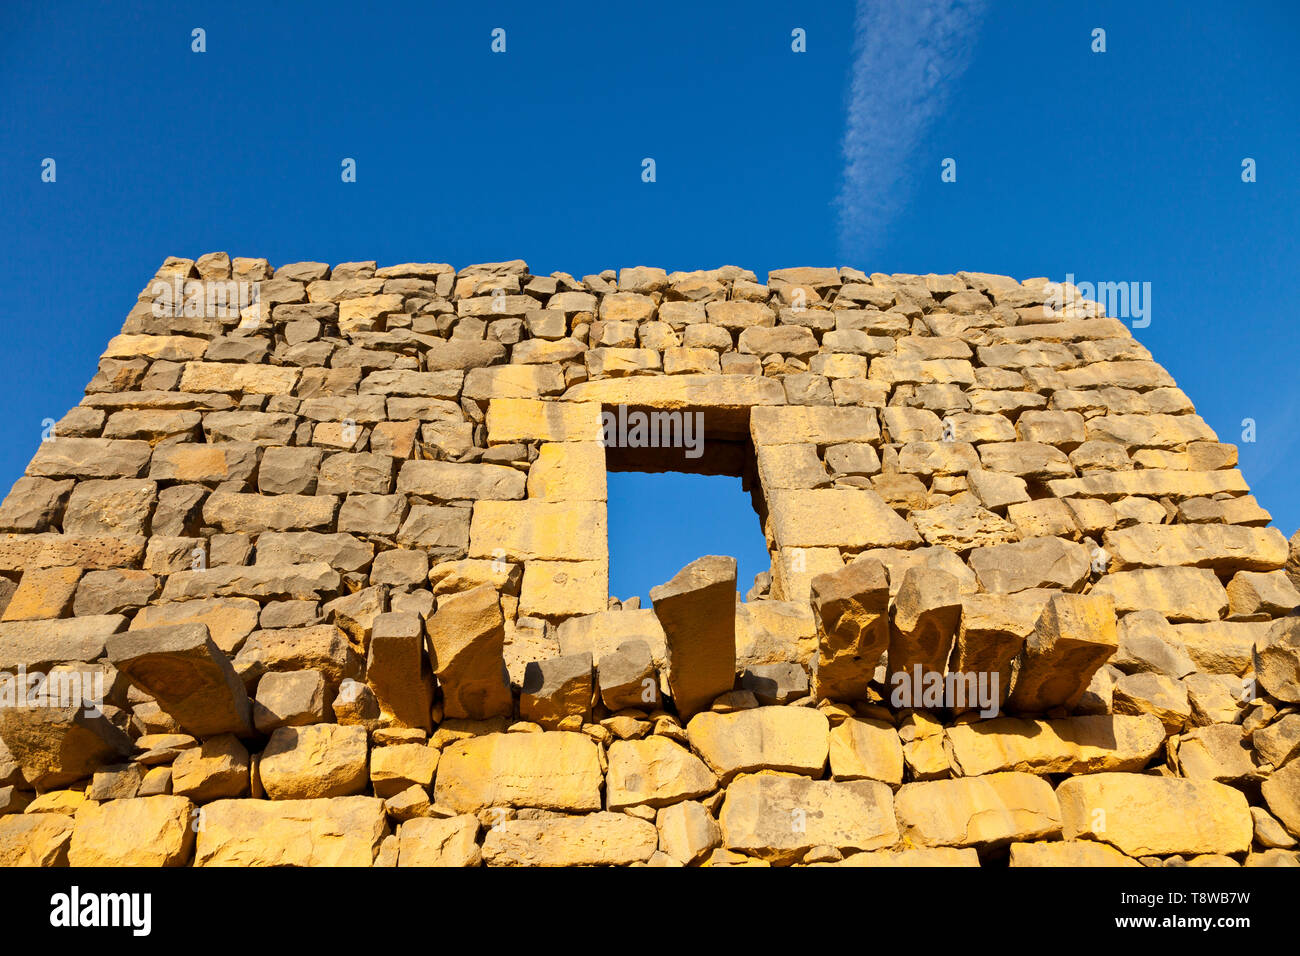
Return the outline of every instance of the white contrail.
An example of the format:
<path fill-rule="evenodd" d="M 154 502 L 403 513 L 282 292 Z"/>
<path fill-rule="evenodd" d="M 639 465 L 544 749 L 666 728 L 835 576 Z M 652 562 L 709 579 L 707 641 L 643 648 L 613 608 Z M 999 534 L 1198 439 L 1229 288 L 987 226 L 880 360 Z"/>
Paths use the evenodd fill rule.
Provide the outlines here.
<path fill-rule="evenodd" d="M 868 256 L 881 248 L 888 227 L 903 207 L 915 162 L 910 156 L 934 119 L 943 111 L 952 87 L 966 69 L 985 7 L 985 0 L 859 0 L 855 26 L 855 56 L 843 148 L 845 162 L 844 179 L 838 200 L 841 254 L 847 259 Z"/>

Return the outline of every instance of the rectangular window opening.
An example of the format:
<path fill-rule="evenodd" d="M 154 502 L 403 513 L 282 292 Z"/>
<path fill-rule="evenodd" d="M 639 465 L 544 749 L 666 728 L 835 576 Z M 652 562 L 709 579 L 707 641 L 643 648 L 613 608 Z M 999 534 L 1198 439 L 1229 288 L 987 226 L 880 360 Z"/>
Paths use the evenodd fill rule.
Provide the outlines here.
<path fill-rule="evenodd" d="M 670 410 L 614 406 L 605 408 L 610 572 L 610 595 L 623 600 L 639 596 L 643 607 L 649 607 L 649 589 L 670 579 L 685 565 L 706 554 L 728 555 L 737 559 L 737 589 L 745 595 L 759 574 L 771 574 L 771 560 L 763 530 L 766 507 L 758 478 L 754 449 L 748 434 L 748 413 L 715 414 L 715 410 L 679 409 Z"/>

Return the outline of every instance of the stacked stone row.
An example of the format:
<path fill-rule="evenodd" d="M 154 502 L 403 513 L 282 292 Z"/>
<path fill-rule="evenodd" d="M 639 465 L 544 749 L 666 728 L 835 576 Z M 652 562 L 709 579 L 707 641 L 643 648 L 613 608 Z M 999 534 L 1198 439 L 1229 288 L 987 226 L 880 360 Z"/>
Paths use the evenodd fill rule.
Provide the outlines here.
<path fill-rule="evenodd" d="M 56 422 L 0 509 L 0 674 L 78 674 L 103 706 L 0 703 L 0 861 L 10 863 L 787 864 L 1041 864 L 1294 863 L 1300 828 L 1300 690 L 1295 560 L 1221 442 L 1126 326 L 1068 288 L 980 273 L 916 276 L 816 268 L 679 272 L 640 267 L 585 276 L 531 276 L 522 261 L 476 265 L 270 263 L 218 254 L 165 261 L 108 347 L 81 403 Z M 739 602 L 733 561 L 703 558 L 652 594 L 653 609 L 609 598 L 603 410 L 619 407 L 703 413 L 705 441 L 740 447 L 773 563 Z M 898 706 L 892 676 L 914 668 L 1000 676 L 998 718 L 951 706 Z M 679 449 L 659 449 L 655 467 L 686 468 Z"/>

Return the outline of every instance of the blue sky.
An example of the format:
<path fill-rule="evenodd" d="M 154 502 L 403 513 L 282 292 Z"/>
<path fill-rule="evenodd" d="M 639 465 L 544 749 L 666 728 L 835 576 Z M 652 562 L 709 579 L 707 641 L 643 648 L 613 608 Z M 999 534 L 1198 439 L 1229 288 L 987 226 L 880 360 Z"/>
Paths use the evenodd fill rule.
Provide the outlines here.
<path fill-rule="evenodd" d="M 991 271 L 1015 276 L 1152 282 L 1152 324 L 1136 332 L 1225 441 L 1240 441 L 1243 418 L 1256 421 L 1256 442 L 1240 444 L 1242 467 L 1258 498 L 1288 536 L 1300 523 L 1291 475 L 1300 463 L 1294 315 L 1300 156 L 1300 10 L 1294 2 L 976 3 L 936 0 L 847 3 L 465 4 L 65 3 L 6 0 L 0 42 L 0 289 L 7 348 L 0 385 L 0 485 L 18 477 L 38 442 L 42 421 L 75 405 L 102 349 L 163 257 L 220 250 L 272 260 L 480 261 L 524 257 L 535 272 L 585 273 L 640 263 L 682 269 L 736 263 L 760 274 L 778 266 L 844 264 L 882 272 Z M 648 521 L 643 497 L 613 490 L 610 528 L 632 528 L 631 542 L 614 537 L 613 593 L 644 593 L 684 563 L 660 550 L 663 521 Z M 700 491 L 685 525 L 726 540 L 744 496 Z M 753 521 L 741 554 L 743 590 L 761 540 Z M 357 160 L 357 183 L 340 182 L 342 158 Z M 191 53 L 192 28 L 206 29 L 207 53 Z M 957 159 L 957 182 L 940 182 L 940 162 Z M 1242 158 L 1256 159 L 1258 182 L 1241 182 Z M 494 27 L 506 29 L 506 53 L 489 51 Z M 57 160 L 57 182 L 41 183 L 43 158 Z M 641 160 L 655 158 L 657 182 L 641 182 Z M 807 53 L 791 52 L 792 29 L 806 30 Z M 1095 27 L 1106 29 L 1106 53 L 1090 51 Z"/>

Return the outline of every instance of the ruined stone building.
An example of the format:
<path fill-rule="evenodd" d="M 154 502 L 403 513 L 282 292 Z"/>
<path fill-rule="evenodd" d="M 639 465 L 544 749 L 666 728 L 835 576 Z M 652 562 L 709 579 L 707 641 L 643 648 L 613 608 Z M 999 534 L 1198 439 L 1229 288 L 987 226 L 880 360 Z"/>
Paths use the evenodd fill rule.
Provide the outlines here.
<path fill-rule="evenodd" d="M 530 276 L 525 264 L 283 264 L 214 254 L 165 262 L 106 348 L 83 400 L 58 422 L 0 508 L 0 864 L 10 865 L 1114 865 L 1296 865 L 1300 820 L 1300 571 L 1224 445 L 1126 326 L 1087 301 L 1053 309 L 1048 282 L 989 275 L 871 275 L 849 268 L 676 272 L 640 267 L 586 276 Z M 608 594 L 607 470 L 681 470 L 743 477 L 771 554 L 771 572 L 740 583 L 730 556 L 702 556 L 652 592 L 649 607 Z M 688 455 L 684 430 L 698 421 L 703 441 Z"/>

